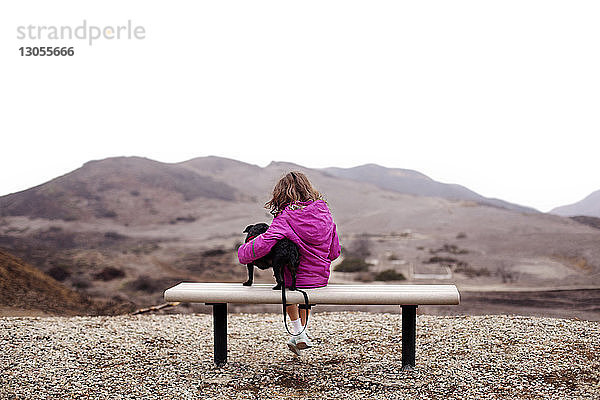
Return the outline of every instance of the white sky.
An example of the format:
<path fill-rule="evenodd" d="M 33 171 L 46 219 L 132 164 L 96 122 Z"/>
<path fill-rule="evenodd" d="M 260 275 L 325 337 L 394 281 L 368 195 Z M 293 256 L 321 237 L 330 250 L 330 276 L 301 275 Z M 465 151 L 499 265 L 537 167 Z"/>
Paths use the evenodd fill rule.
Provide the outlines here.
<path fill-rule="evenodd" d="M 176 162 L 200 156 L 218 155 L 265 166 L 272 160 L 289 161 L 309 167 L 348 167 L 368 163 L 418 170 L 439 181 L 462 184 L 481 194 L 545 210 L 580 200 L 600 187 L 598 161 L 600 114 L 600 1 L 302 1 L 35 1 L 4 1 L 0 6 L 0 171 L 0 195 L 26 189 L 71 171 L 89 160 L 124 155 L 138 155 L 165 162 Z M 142 25 L 147 32 L 144 40 L 98 41 L 90 47 L 85 41 L 17 39 L 17 27 L 31 25 L 79 26 L 85 18 L 89 25 Z M 75 46 L 75 57 L 20 57 L 19 46 Z"/>

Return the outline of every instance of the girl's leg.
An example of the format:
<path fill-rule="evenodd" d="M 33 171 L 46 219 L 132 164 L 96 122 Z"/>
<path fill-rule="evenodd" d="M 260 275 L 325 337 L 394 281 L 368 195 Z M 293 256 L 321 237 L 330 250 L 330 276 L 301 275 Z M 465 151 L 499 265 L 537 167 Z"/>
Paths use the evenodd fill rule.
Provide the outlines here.
<path fill-rule="evenodd" d="M 299 313 L 299 308 L 297 304 L 286 306 L 286 310 L 290 319 L 290 326 L 292 334 L 297 334 L 303 330 L 303 324 L 301 321 L 301 316 L 306 314 L 301 312 L 305 310 L 301 310 Z"/>
<path fill-rule="evenodd" d="M 298 305 L 296 304 L 291 304 L 293 305 L 288 305 L 286 308 L 286 310 L 290 319 L 290 320 L 294 321 L 298 319 L 299 317 Z"/>
<path fill-rule="evenodd" d="M 297 304 L 286 306 L 287 313 L 291 321 L 291 333 L 296 334 L 303 330 L 303 323 L 301 319 L 306 323 L 306 310 L 300 310 Z M 312 343 L 308 337 L 306 331 L 298 336 L 293 336 L 288 340 L 287 344 L 291 351 L 300 356 L 300 350 L 306 349 L 312 347 Z"/>
<path fill-rule="evenodd" d="M 306 324 L 307 318 L 307 314 L 310 315 L 310 310 L 302 309 L 300 309 L 299 312 L 302 325 L 303 326 L 307 325 Z"/>
<path fill-rule="evenodd" d="M 294 321 L 300 318 L 302 326 L 306 325 L 307 313 L 310 314 L 310 310 L 300 309 L 299 311 L 299 308 L 297 304 L 293 304 L 286 307 L 286 310 L 290 319 L 290 320 Z"/>

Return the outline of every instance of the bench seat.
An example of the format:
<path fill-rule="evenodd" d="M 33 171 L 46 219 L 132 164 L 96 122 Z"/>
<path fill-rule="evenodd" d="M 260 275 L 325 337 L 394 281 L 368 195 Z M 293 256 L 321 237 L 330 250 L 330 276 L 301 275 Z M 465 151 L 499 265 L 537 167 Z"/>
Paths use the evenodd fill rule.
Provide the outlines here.
<path fill-rule="evenodd" d="M 308 294 L 311 304 L 335 305 L 459 305 L 460 295 L 455 285 L 448 285 L 348 285 L 332 284 L 322 288 L 312 289 L 303 289 Z M 228 303 L 253 304 L 281 304 L 281 291 L 272 289 L 273 284 L 255 284 L 249 287 L 236 283 L 191 283 L 183 282 L 165 291 L 164 296 L 166 302 Z M 287 290 L 286 294 L 288 303 L 303 303 L 304 299 L 301 293 Z"/>
<path fill-rule="evenodd" d="M 455 285 L 388 285 L 384 284 L 358 285 L 347 285 L 333 284 L 322 288 L 310 289 L 303 289 L 308 295 L 310 305 L 399 305 L 402 309 L 402 370 L 412 370 L 415 365 L 416 339 L 416 310 L 419 305 L 457 305 L 460 301 L 460 295 Z M 250 287 L 244 286 L 240 283 L 195 283 L 183 282 L 165 291 L 164 297 L 167 302 L 186 302 L 205 303 L 213 306 L 214 350 L 214 361 L 218 366 L 227 363 L 227 303 L 248 304 L 281 304 L 281 290 L 272 290 L 273 284 L 256 284 Z M 287 304 L 304 304 L 304 298 L 300 292 L 286 290 Z"/>

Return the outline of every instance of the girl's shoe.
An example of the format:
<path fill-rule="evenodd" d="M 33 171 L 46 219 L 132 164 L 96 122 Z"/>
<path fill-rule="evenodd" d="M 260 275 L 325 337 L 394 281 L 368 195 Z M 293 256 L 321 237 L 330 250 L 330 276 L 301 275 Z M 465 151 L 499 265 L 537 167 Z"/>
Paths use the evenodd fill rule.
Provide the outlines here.
<path fill-rule="evenodd" d="M 293 338 L 295 341 L 295 345 L 298 349 L 302 350 L 307 349 L 313 347 L 313 345 L 306 333 L 303 333 L 298 336 Z"/>
<path fill-rule="evenodd" d="M 296 344 L 295 339 L 295 337 L 291 337 L 288 341 L 287 343 L 288 347 L 290 350 L 291 351 L 298 356 L 300 356 L 300 351 Z"/>

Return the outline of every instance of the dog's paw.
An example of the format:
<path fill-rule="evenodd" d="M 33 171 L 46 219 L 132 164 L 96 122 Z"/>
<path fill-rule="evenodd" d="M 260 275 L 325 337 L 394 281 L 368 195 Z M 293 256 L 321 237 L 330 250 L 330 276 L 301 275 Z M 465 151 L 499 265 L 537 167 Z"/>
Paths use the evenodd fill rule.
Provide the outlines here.
<path fill-rule="evenodd" d="M 242 284 L 245 286 L 251 286 L 253 282 L 251 281 L 247 281 Z"/>
<path fill-rule="evenodd" d="M 282 285 L 280 284 L 278 284 L 271 289 L 275 290 L 281 290 Z"/>

